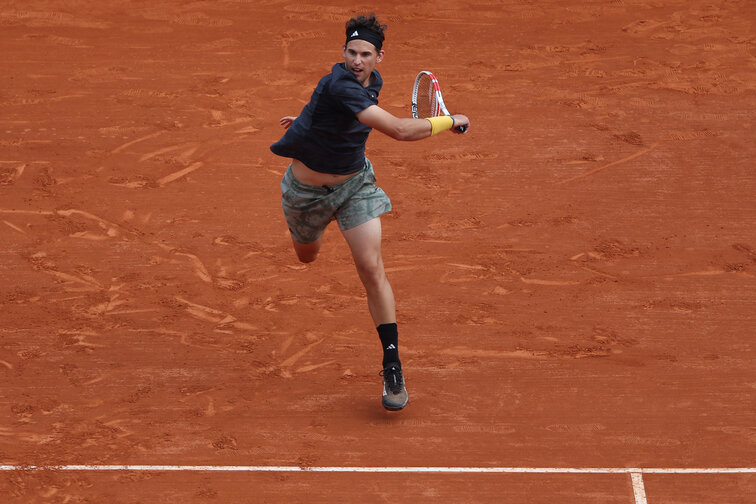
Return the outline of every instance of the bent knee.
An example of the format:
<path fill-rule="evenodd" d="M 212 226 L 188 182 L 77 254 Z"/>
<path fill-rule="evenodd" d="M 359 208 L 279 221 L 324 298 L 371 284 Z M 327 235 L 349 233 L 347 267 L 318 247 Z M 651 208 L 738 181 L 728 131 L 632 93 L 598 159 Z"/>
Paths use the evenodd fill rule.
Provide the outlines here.
<path fill-rule="evenodd" d="M 293 239 L 294 249 L 298 258 L 300 262 L 305 263 L 309 263 L 314 261 L 318 256 L 321 245 L 321 239 L 311 243 L 305 244 L 300 243 Z"/>
<path fill-rule="evenodd" d="M 314 253 L 297 253 L 298 258 L 300 262 L 305 263 L 309 263 L 313 262 L 317 259 L 318 253 L 316 252 Z"/>

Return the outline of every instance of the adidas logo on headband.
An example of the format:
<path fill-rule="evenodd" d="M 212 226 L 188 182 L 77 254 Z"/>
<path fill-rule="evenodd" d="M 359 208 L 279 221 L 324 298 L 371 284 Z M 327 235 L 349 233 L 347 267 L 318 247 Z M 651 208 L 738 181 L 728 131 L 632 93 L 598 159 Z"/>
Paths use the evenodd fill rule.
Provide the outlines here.
<path fill-rule="evenodd" d="M 347 32 L 347 37 L 346 41 L 347 43 L 352 40 L 359 39 L 372 43 L 376 48 L 380 52 L 384 38 L 383 34 L 375 30 L 369 28 L 365 28 L 361 31 L 356 28 L 351 34 Z"/>

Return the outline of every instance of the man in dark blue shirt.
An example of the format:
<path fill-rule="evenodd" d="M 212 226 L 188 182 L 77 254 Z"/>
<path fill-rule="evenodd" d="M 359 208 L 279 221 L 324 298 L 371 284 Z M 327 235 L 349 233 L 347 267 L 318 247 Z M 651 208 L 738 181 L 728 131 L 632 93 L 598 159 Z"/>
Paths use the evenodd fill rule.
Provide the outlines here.
<path fill-rule="evenodd" d="M 383 348 L 383 406 L 389 410 L 400 410 L 406 406 L 408 399 L 398 352 L 398 333 L 394 295 L 385 273 L 381 253 L 381 215 L 391 210 L 390 200 L 376 184 L 372 164 L 365 156 L 365 144 L 371 130 L 376 129 L 398 140 L 407 141 L 422 139 L 455 126 L 469 126 L 469 119 L 463 115 L 424 119 L 398 118 L 378 106 L 378 97 L 383 81 L 375 67 L 384 57 L 383 44 L 385 27 L 371 14 L 350 19 L 346 24 L 346 41 L 343 48 L 344 62 L 334 65 L 331 72 L 320 80 L 308 103 L 298 117 L 286 116 L 279 121 L 286 130 L 283 137 L 271 146 L 272 153 L 292 159 L 282 182 L 282 205 L 298 259 L 304 263 L 315 261 L 321 246 L 323 232 L 331 220 L 336 220 L 351 250 L 359 276 L 366 290 L 369 310 L 377 329 Z"/>
<path fill-rule="evenodd" d="M 353 174 L 363 169 L 365 158 L 365 145 L 371 128 L 355 119 L 356 115 L 369 107 L 378 103 L 378 96 L 382 86 L 382 79 L 376 70 L 365 87 L 354 74 L 346 69 L 344 62 L 333 65 L 332 72 L 321 79 L 312 95 L 311 99 L 280 141 L 276 142 L 271 148 L 278 155 L 297 159 L 313 170 L 324 173 L 343 174 Z"/>

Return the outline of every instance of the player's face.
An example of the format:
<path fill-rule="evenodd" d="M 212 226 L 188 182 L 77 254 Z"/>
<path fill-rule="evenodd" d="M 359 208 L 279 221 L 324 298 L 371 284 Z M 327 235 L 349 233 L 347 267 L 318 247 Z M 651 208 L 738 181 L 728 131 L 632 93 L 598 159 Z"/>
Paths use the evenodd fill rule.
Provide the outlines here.
<path fill-rule="evenodd" d="M 368 86 L 370 77 L 376 65 L 383 59 L 384 51 L 376 51 L 376 47 L 369 42 L 359 39 L 348 42 L 344 47 L 344 54 L 346 69 L 355 75 L 360 82 L 366 87 Z"/>

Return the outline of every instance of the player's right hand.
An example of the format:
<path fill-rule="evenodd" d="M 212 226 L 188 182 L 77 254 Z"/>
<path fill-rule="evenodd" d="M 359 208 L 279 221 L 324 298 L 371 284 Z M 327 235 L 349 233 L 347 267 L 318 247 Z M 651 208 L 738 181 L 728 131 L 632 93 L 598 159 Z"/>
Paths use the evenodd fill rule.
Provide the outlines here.
<path fill-rule="evenodd" d="M 460 114 L 453 114 L 452 117 L 454 121 L 454 126 L 451 131 L 458 134 L 464 134 L 469 130 L 470 122 L 469 118 L 467 116 Z M 465 127 L 463 131 L 458 131 L 460 130 L 456 129 L 463 126 Z"/>

